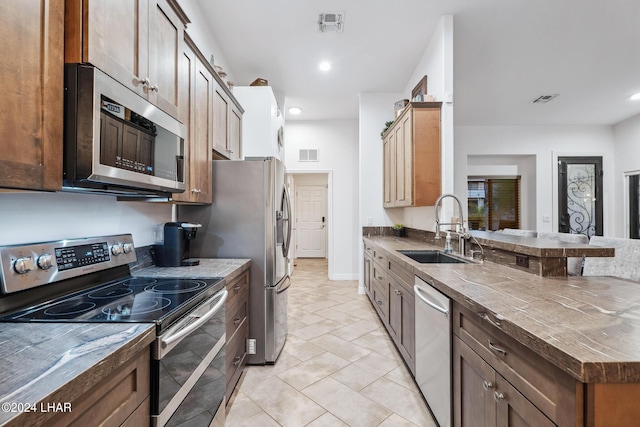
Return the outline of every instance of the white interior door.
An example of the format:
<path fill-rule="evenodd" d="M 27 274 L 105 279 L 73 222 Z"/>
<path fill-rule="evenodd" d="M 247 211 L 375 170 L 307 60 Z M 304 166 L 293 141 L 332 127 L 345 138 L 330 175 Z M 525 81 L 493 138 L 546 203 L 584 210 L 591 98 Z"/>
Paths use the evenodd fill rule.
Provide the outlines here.
<path fill-rule="evenodd" d="M 298 185 L 296 193 L 296 257 L 301 258 L 309 257 L 318 258 L 326 258 L 326 232 L 327 228 L 326 197 L 326 186 L 320 185 Z"/>

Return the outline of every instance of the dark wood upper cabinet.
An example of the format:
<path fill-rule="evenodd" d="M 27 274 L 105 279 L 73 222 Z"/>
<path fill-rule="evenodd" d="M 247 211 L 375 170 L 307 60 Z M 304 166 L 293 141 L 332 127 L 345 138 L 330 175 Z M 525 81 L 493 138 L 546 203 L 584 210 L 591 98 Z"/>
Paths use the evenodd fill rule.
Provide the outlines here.
<path fill-rule="evenodd" d="M 0 64 L 2 101 L 0 105 L 0 187 L 33 190 L 60 190 L 62 183 L 63 84 L 64 26 L 64 0 L 5 0 L 0 3 Z"/>

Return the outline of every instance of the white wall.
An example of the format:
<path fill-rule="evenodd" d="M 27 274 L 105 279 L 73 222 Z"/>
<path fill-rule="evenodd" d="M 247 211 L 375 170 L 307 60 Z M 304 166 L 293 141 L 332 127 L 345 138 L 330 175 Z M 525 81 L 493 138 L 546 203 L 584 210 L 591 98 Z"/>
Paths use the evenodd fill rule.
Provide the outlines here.
<path fill-rule="evenodd" d="M 434 95 L 436 101 L 442 101 L 441 134 L 442 160 L 442 193 L 450 193 L 454 191 L 454 124 L 453 103 L 446 102 L 447 93 L 453 95 L 453 17 L 449 15 L 442 17 L 412 75 L 405 88 L 404 92 L 409 98 L 412 90 L 424 75 L 427 75 L 427 81 L 428 93 Z M 404 218 L 401 222 L 410 227 L 426 230 L 435 230 L 435 212 L 433 207 L 415 207 L 402 209 Z"/>
<path fill-rule="evenodd" d="M 455 174 L 455 193 L 460 196 L 464 206 L 466 202 L 466 179 L 469 171 L 467 162 L 468 156 L 487 155 L 524 155 L 535 156 L 536 172 L 536 205 L 535 222 L 528 226 L 533 229 L 552 232 L 558 230 L 557 211 L 557 157 L 562 156 L 602 156 L 605 174 L 603 179 L 604 191 L 604 235 L 613 235 L 616 209 L 613 196 L 615 182 L 613 174 L 607 171 L 614 171 L 614 140 L 612 127 L 608 126 L 456 126 Z M 543 222 L 543 216 L 550 216 L 550 222 Z"/>
<path fill-rule="evenodd" d="M 613 179 L 615 186 L 614 198 L 616 207 L 614 215 L 614 226 L 612 236 L 619 237 L 628 237 L 628 204 L 627 200 L 628 196 L 627 183 L 625 180 L 625 173 L 640 171 L 640 115 L 637 115 L 614 126 L 613 130 L 615 141 L 615 167 L 613 175 Z"/>
<path fill-rule="evenodd" d="M 35 242 L 106 235 L 132 233 L 135 247 L 147 246 L 154 243 L 153 226 L 171 220 L 171 205 L 158 203 L 132 202 L 118 202 L 114 196 L 67 193 L 0 193 L 0 245 L 35 243 Z"/>
<path fill-rule="evenodd" d="M 286 124 L 285 131 L 286 137 L 285 164 L 289 173 L 295 173 L 303 171 L 315 171 L 329 174 L 328 205 L 328 217 L 329 225 L 328 248 L 329 280 L 354 280 L 358 278 L 360 230 L 358 218 L 358 122 L 354 120 L 344 120 L 342 121 L 291 121 Z M 298 149 L 318 149 L 319 162 L 298 162 Z"/>

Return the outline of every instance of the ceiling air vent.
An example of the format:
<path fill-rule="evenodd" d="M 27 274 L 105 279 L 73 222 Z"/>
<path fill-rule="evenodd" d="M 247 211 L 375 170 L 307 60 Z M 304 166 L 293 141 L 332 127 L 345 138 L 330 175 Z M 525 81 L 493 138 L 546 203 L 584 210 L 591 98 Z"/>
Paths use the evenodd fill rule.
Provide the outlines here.
<path fill-rule="evenodd" d="M 343 24 L 344 12 L 336 12 L 332 13 L 320 13 L 318 21 L 318 32 L 328 32 L 332 31 L 340 33 L 343 32 Z"/>
<path fill-rule="evenodd" d="M 558 94 L 552 94 L 550 95 L 544 95 L 540 96 L 533 100 L 531 102 L 535 104 L 542 104 L 547 103 L 556 98 L 560 95 Z"/>

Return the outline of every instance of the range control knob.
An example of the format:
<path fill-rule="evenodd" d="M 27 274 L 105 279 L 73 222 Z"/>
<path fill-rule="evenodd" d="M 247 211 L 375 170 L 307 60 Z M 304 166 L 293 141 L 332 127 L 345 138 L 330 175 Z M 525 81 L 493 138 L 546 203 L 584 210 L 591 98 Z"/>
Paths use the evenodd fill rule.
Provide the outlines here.
<path fill-rule="evenodd" d="M 19 274 L 25 274 L 34 269 L 35 265 L 33 257 L 22 257 L 15 260 L 13 268 Z"/>
<path fill-rule="evenodd" d="M 111 253 L 115 256 L 117 256 L 123 253 L 123 245 L 121 244 L 114 244 L 111 248 Z"/>
<path fill-rule="evenodd" d="M 47 270 L 53 267 L 53 258 L 51 254 L 43 254 L 38 257 L 37 261 L 37 265 L 40 269 L 45 270 Z"/>
<path fill-rule="evenodd" d="M 128 254 L 132 252 L 134 248 L 133 249 L 133 244 L 129 242 L 130 243 L 125 243 L 122 245 L 123 249 L 123 252 L 126 254 Z"/>

